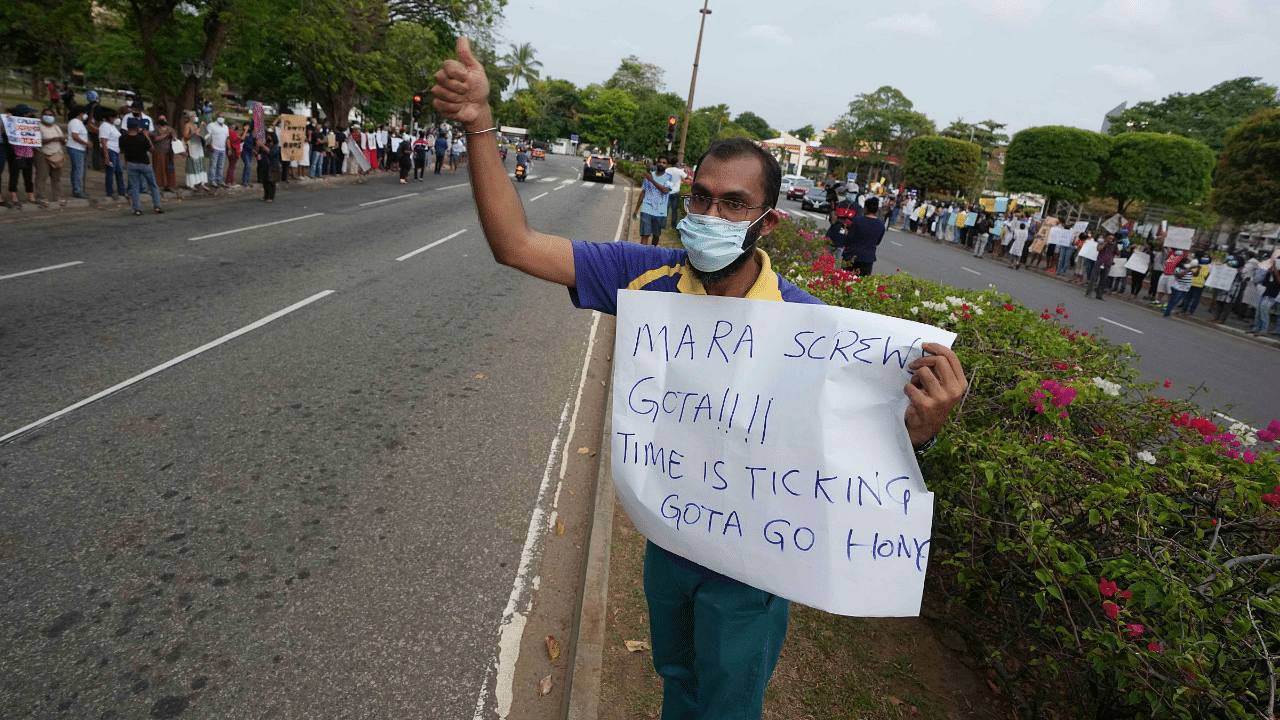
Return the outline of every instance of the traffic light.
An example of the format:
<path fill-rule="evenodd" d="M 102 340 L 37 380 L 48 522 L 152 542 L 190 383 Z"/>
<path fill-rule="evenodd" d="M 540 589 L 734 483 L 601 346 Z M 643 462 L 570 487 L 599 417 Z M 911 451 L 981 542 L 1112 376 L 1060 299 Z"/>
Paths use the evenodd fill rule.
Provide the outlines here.
<path fill-rule="evenodd" d="M 670 115 L 668 119 L 667 128 L 666 141 L 671 144 L 675 138 L 675 134 L 677 123 L 677 117 L 674 115 Z"/>
<path fill-rule="evenodd" d="M 422 110 L 422 106 L 425 94 L 421 92 L 414 94 L 412 106 L 412 117 L 416 120 L 420 117 Z"/>

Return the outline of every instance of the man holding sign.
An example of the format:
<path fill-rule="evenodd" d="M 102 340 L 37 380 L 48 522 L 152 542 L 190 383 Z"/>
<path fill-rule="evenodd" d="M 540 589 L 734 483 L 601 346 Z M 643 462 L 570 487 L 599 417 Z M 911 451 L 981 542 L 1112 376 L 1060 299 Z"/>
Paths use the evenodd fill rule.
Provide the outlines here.
<path fill-rule="evenodd" d="M 773 157 L 748 140 L 728 139 L 715 142 L 699 162 L 692 194 L 681 199 L 689 213 L 678 226 L 685 250 L 624 243 L 584 243 L 531 230 L 493 142 L 473 142 L 470 177 L 481 223 L 496 261 L 530 275 L 567 286 L 575 306 L 626 315 L 630 324 L 638 314 L 683 313 L 669 333 L 649 326 L 648 336 L 619 320 L 619 345 L 628 351 L 616 367 L 615 417 L 641 428 L 647 424 L 654 438 L 716 434 L 704 429 L 724 427 L 726 448 L 733 441 L 738 453 L 768 453 L 789 464 L 794 453 L 788 445 L 844 428 L 826 428 L 812 419 L 841 414 L 843 405 L 856 414 L 864 399 L 823 396 L 822 389 L 841 386 L 818 381 L 799 389 L 795 397 L 819 403 L 798 409 L 809 413 L 795 423 L 783 411 L 798 404 L 770 389 L 724 389 L 725 383 L 767 382 L 781 372 L 841 376 L 873 368 L 860 377 L 877 393 L 895 400 L 880 403 L 880 410 L 893 405 L 884 427 L 868 428 L 883 436 L 847 443 L 847 434 L 837 443 L 845 455 L 856 455 L 865 447 L 894 446 L 893 452 L 869 460 L 884 461 L 884 471 L 851 470 L 838 478 L 810 470 L 803 485 L 797 472 L 737 466 L 731 480 L 691 481 L 727 463 L 693 463 L 700 458 L 654 452 L 653 442 L 642 449 L 633 438 L 615 438 L 615 477 L 640 465 L 656 484 L 684 478 L 690 491 L 718 492 L 722 481 L 728 493 L 720 497 L 742 504 L 734 514 L 675 507 L 687 524 L 683 532 L 741 539 L 743 553 L 774 553 L 770 564 L 785 567 L 796 552 L 823 555 L 826 561 L 860 569 L 898 567 L 923 585 L 923 547 L 928 533 L 897 545 L 867 528 L 849 529 L 826 546 L 814 548 L 822 528 L 782 525 L 781 518 L 752 526 L 752 517 L 773 511 L 766 496 L 777 498 L 778 508 L 789 502 L 842 504 L 832 515 L 873 502 L 885 513 L 907 516 L 911 507 L 927 528 L 931 495 L 911 506 L 908 485 L 923 490 L 902 466 L 915 464 L 910 448 L 925 451 L 968 386 L 958 358 L 942 343 L 920 342 L 923 337 L 950 339 L 950 334 L 906 321 L 814 306 L 822 303 L 777 275 L 756 240 L 773 232 L 781 217 L 775 207 L 782 173 Z M 715 570 L 651 541 L 655 534 L 681 550 L 707 541 L 681 535 L 680 522 L 666 504 L 642 518 L 627 510 L 651 539 L 644 562 L 655 668 L 664 678 L 664 718 L 760 718 L 765 689 L 787 633 L 788 598 L 804 596 L 806 583 L 763 589 L 729 575 L 755 578 L 751 565 L 728 546 L 713 560 Z M 457 40 L 458 60 L 447 60 L 435 77 L 433 106 L 449 119 L 459 121 L 469 137 L 495 132 L 485 68 L 472 55 L 467 39 Z M 724 394 L 678 393 L 652 376 L 633 383 L 642 363 L 663 364 L 671 373 L 661 379 L 681 382 L 695 366 L 675 367 L 687 345 L 678 328 L 698 336 L 689 338 L 689 361 L 725 358 L 716 374 Z M 768 323 L 812 321 L 813 333 L 782 337 Z M 865 323 L 861 340 L 844 326 L 832 333 L 824 329 L 841 319 Z M 900 345 L 881 333 L 881 326 L 906 332 L 922 329 Z M 889 586 L 860 589 L 881 603 L 899 589 Z M 806 308 L 746 303 L 727 297 L 798 303 Z M 648 301 L 626 289 L 674 293 Z M 830 578 L 835 591 L 855 585 L 856 578 Z M 674 394 L 688 406 L 677 420 Z M 855 608 L 864 597 L 844 597 Z M 891 385 L 865 378 L 892 378 Z M 658 464 L 668 479 L 654 476 Z M 649 494 L 634 499 L 648 506 Z"/>

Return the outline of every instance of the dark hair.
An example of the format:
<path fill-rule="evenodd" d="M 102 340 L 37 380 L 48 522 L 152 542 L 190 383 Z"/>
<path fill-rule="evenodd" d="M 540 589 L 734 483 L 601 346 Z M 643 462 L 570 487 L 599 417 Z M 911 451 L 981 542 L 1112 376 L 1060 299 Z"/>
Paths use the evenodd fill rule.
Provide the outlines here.
<path fill-rule="evenodd" d="M 864 203 L 864 208 L 868 214 L 874 214 L 878 212 L 879 206 L 879 199 L 875 197 L 870 197 Z"/>
<path fill-rule="evenodd" d="M 706 159 L 729 160 L 744 156 L 750 156 L 756 158 L 762 166 L 762 188 L 764 192 L 764 204 L 775 208 L 780 190 L 782 172 L 777 160 L 753 141 L 743 138 L 725 138 L 715 142 L 705 151 L 696 164 L 699 170 Z"/>
<path fill-rule="evenodd" d="M 660 154 L 656 156 L 655 161 L 659 160 L 667 162 L 669 165 L 669 157 L 664 154 Z"/>

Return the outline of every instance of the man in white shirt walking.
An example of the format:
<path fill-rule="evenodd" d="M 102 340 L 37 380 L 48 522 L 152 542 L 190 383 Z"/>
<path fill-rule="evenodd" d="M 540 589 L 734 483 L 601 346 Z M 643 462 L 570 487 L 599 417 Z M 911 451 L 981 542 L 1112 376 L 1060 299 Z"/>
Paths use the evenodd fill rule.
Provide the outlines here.
<path fill-rule="evenodd" d="M 217 113 L 215 121 L 207 126 L 211 154 L 209 171 L 210 185 L 214 187 L 227 187 L 225 182 L 227 153 L 227 143 L 229 132 L 223 113 Z"/>

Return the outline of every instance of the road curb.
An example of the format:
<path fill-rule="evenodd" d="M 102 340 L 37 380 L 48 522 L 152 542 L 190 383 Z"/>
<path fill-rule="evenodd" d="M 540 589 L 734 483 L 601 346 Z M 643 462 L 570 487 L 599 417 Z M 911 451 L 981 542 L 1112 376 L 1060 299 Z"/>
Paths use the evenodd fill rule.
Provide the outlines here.
<path fill-rule="evenodd" d="M 1272 340 L 1246 335 L 1244 330 L 1224 325 L 1182 317 L 1171 317 L 1175 321 L 1200 327 L 1223 334 L 1230 335 L 1261 346 L 1280 349 L 1280 340 Z M 1151 307 L 1147 301 L 1134 301 L 1129 298 L 1128 293 L 1120 293 L 1108 292 L 1109 299 L 1122 301 L 1128 305 L 1137 307 L 1153 312 L 1162 313 L 1162 311 Z M 1023 267 L 1022 270 L 1043 277 L 1054 280 L 1064 285 L 1080 287 L 1066 279 L 1039 269 Z M 934 243 L 952 250 L 962 252 L 973 258 L 972 251 L 962 246 L 945 241 L 938 241 Z M 985 253 L 979 259 L 997 264 L 1008 265 L 1003 260 L 993 258 Z M 894 231 L 916 239 L 924 239 L 922 236 L 895 228 L 890 228 Z M 928 236 L 931 240 L 934 236 Z"/>

